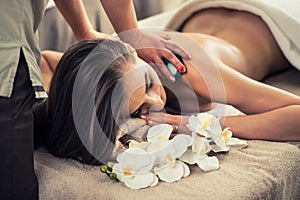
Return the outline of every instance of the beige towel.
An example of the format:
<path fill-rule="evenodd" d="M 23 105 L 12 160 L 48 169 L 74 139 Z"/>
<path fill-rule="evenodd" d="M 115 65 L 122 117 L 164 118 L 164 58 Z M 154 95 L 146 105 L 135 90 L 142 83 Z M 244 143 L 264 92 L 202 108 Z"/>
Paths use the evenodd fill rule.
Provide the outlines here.
<path fill-rule="evenodd" d="M 190 176 L 174 183 L 170 183 L 160 182 L 157 186 L 139 190 L 132 190 L 126 187 L 120 182 L 112 182 L 105 174 L 101 174 L 98 167 L 85 165 L 73 160 L 61 159 L 54 157 L 46 152 L 38 151 L 35 152 L 35 167 L 39 182 L 40 194 L 40 199 L 50 200 L 65 199 L 85 200 L 96 199 L 131 199 L 129 200 L 141 199 L 145 200 L 150 199 L 220 199 L 224 200 L 235 199 L 293 200 L 300 199 L 300 152 L 299 148 L 293 145 L 284 143 L 257 141 L 247 141 L 249 145 L 247 148 L 239 150 L 232 150 L 225 154 L 216 154 L 220 162 L 220 169 L 212 172 L 203 172 L 197 165 L 190 166 L 191 172 Z"/>

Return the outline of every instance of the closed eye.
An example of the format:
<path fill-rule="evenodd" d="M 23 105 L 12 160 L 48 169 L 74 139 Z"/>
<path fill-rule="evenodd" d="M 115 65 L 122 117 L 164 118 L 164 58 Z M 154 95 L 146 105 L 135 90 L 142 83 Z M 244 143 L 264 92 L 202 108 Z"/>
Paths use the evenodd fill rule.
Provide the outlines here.
<path fill-rule="evenodd" d="M 145 74 L 145 93 L 147 93 L 152 87 L 153 89 L 154 83 L 153 79 L 149 78 L 149 82 L 148 79 L 148 77 L 146 73 Z M 140 116 L 142 113 L 142 106 L 144 105 L 141 105 L 137 110 L 130 114 L 131 119 L 132 118 L 136 118 L 140 117 Z"/>

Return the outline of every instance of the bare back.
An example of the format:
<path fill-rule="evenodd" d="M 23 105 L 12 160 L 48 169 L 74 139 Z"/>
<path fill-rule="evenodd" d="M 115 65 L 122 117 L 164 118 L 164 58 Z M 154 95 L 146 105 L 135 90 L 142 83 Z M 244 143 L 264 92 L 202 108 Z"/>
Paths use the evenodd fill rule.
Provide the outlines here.
<path fill-rule="evenodd" d="M 267 25 L 262 21 L 260 17 L 254 15 L 247 12 L 229 10 L 220 8 L 221 9 L 210 9 L 199 12 L 186 21 L 182 29 L 184 35 L 195 41 L 208 53 L 210 58 L 217 62 L 223 63 L 227 66 L 238 71 L 247 76 L 256 80 L 260 80 L 270 73 L 290 67 L 290 65 L 283 55 Z M 187 62 L 185 63 L 189 72 L 181 79 L 172 84 L 165 83 L 169 89 L 167 92 L 168 99 L 167 106 L 169 113 L 185 113 L 209 110 L 213 107 L 211 96 L 208 91 L 211 84 L 204 80 L 204 77 L 194 69 L 202 65 L 194 66 Z M 232 71 L 229 76 L 227 83 L 224 83 L 226 88 L 236 88 L 227 90 L 227 93 L 237 93 L 229 95 L 233 99 L 240 99 L 235 95 L 242 92 L 237 92 L 236 89 L 241 82 L 235 80 L 240 80 L 248 86 L 256 88 L 256 84 L 246 77 L 236 74 Z M 195 49 L 186 49 L 189 51 L 195 51 Z M 216 80 L 211 75 L 209 79 Z M 226 70 L 226 68 L 221 67 L 220 70 Z M 185 103 L 180 105 L 180 101 Z"/>
<path fill-rule="evenodd" d="M 224 40 L 238 49 L 244 57 L 245 61 L 244 65 L 237 66 L 235 65 L 228 65 L 231 67 L 257 80 L 260 80 L 268 74 L 290 67 L 289 63 L 284 56 L 266 23 L 259 17 L 248 12 L 234 10 L 222 8 L 214 8 L 212 9 L 207 9 L 194 14 L 184 24 L 181 29 L 182 32 L 195 33 L 200 33 L 215 37 L 215 40 L 223 39 Z M 226 53 L 221 56 L 226 57 Z M 220 41 L 216 42 L 220 44 Z"/>

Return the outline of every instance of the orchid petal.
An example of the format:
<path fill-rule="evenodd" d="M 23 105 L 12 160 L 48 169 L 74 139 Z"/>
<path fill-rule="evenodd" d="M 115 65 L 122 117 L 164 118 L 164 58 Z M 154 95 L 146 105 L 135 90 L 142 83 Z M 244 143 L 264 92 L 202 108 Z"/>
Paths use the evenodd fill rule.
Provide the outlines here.
<path fill-rule="evenodd" d="M 191 137 L 187 135 L 176 135 L 172 140 L 168 142 L 164 141 L 158 141 L 154 142 L 149 146 L 148 151 L 152 151 L 149 153 L 153 153 L 155 158 L 156 158 L 155 164 L 162 165 L 169 164 L 173 162 L 183 154 L 187 149 L 190 144 Z"/>
<path fill-rule="evenodd" d="M 213 156 L 211 157 L 208 156 L 204 157 L 204 158 L 197 161 L 197 165 L 204 171 L 210 171 L 215 170 L 219 168 L 219 159 L 218 161 L 217 157 Z"/>
<path fill-rule="evenodd" d="M 184 169 L 184 172 L 183 177 L 186 177 L 190 175 L 190 170 L 188 166 L 183 162 L 179 161 L 177 161 L 177 163 L 182 165 Z"/>
<path fill-rule="evenodd" d="M 125 185 L 130 188 L 133 189 L 138 189 L 145 188 L 151 185 L 155 180 L 155 176 L 154 174 L 149 172 L 150 173 L 139 174 L 135 176 L 132 178 L 124 179 Z"/>
<path fill-rule="evenodd" d="M 122 166 L 118 163 L 114 164 L 113 167 L 112 172 L 116 173 L 117 175 L 117 179 L 122 182 L 124 182 L 124 176 Z"/>
<path fill-rule="evenodd" d="M 148 153 L 146 151 L 140 148 L 138 148 L 134 146 L 134 147 L 129 148 L 125 150 L 126 153 L 133 154 L 143 154 Z"/>
<path fill-rule="evenodd" d="M 198 157 L 196 153 L 189 149 L 187 149 L 187 151 L 179 158 L 180 160 L 189 164 L 194 164 L 198 161 Z"/>
<path fill-rule="evenodd" d="M 212 147 L 212 151 L 216 153 L 221 152 L 228 152 L 230 149 L 227 147 L 223 148 L 217 145 L 215 145 Z"/>
<path fill-rule="evenodd" d="M 167 147 L 170 143 L 170 141 L 166 141 L 160 140 L 162 141 L 154 141 L 150 143 L 149 144 L 148 149 L 147 147 L 147 152 L 155 152 L 159 151 L 159 150 Z"/>
<path fill-rule="evenodd" d="M 193 132 L 197 132 L 201 130 L 202 130 L 202 126 L 198 123 L 198 120 L 196 116 L 192 115 L 191 117 L 190 115 L 189 122 L 186 126 Z"/>
<path fill-rule="evenodd" d="M 147 149 L 151 143 L 147 142 L 142 142 L 138 144 L 134 147 L 142 148 L 140 149 L 142 149 L 146 151 L 147 151 Z"/>
<path fill-rule="evenodd" d="M 160 179 L 166 182 L 173 182 L 177 181 L 181 179 L 185 173 L 184 170 L 185 170 L 182 164 L 180 162 L 178 165 L 177 161 L 172 167 L 163 167 L 159 168 L 155 167 L 154 170 L 154 171 L 158 176 Z"/>
<path fill-rule="evenodd" d="M 154 186 L 158 184 L 159 180 L 157 176 L 155 175 L 154 174 L 154 179 L 152 183 L 151 182 L 150 186 Z"/>
<path fill-rule="evenodd" d="M 175 163 L 176 159 L 177 158 L 173 156 L 173 152 L 171 152 L 166 149 L 165 149 L 163 150 L 162 150 L 158 152 L 156 152 L 156 163 L 155 163 L 157 166 L 172 165 Z M 165 150 L 167 151 L 164 151 Z"/>
<path fill-rule="evenodd" d="M 226 144 L 227 144 L 232 136 L 232 132 L 228 126 L 227 128 L 226 128 L 222 131 L 221 135 L 224 139 Z"/>
<path fill-rule="evenodd" d="M 191 146 L 192 144 L 192 139 L 191 135 L 181 134 L 179 134 L 175 136 L 172 140 L 179 139 L 181 140 L 183 145 L 186 146 Z"/>
<path fill-rule="evenodd" d="M 227 144 L 231 148 L 241 149 L 247 147 L 248 145 L 248 143 L 246 141 L 238 139 L 239 138 L 230 138 L 230 139 Z"/>
<path fill-rule="evenodd" d="M 131 148 L 136 146 L 140 143 L 134 140 L 128 140 L 129 144 L 129 146 L 128 144 L 129 148 Z"/>
<path fill-rule="evenodd" d="M 218 119 L 214 116 L 210 114 L 206 113 L 200 113 L 196 116 L 191 116 L 189 119 L 189 123 L 187 126 L 190 130 L 196 133 L 198 133 L 208 138 L 208 137 L 211 138 L 215 139 L 219 137 L 222 132 L 221 126 Z"/>
<path fill-rule="evenodd" d="M 220 136 L 222 132 L 221 126 L 218 120 L 213 116 L 212 115 L 211 121 L 209 127 L 208 126 L 206 130 L 210 138 L 211 137 L 213 139 L 215 139 L 219 137 L 220 137 Z"/>
<path fill-rule="evenodd" d="M 176 135 L 172 140 L 170 146 L 171 144 L 174 149 L 174 153 L 173 155 L 177 158 L 181 156 L 187 149 L 191 144 L 192 139 L 191 136 L 187 135 L 179 134 L 181 135 Z"/>
<path fill-rule="evenodd" d="M 212 150 L 215 152 L 228 152 L 230 150 L 227 146 L 225 142 L 224 138 L 220 137 L 219 138 L 215 140 L 216 145 L 212 145 Z"/>
<path fill-rule="evenodd" d="M 192 151 L 198 154 L 198 155 L 202 155 L 208 153 L 210 150 L 211 152 L 211 147 L 209 143 L 209 139 L 208 141 L 207 139 L 196 134 L 194 137 L 194 141 L 192 147 Z"/>
<path fill-rule="evenodd" d="M 117 160 L 122 166 L 122 168 L 133 167 L 137 169 L 138 170 L 148 171 L 152 169 L 154 161 L 154 159 L 152 156 L 142 149 L 136 147 L 132 147 L 121 153 L 117 156 Z"/>
<path fill-rule="evenodd" d="M 200 137 L 210 138 L 208 137 L 210 137 L 208 132 L 205 130 L 200 130 L 202 131 L 198 131 L 197 134 L 195 131 L 195 135 L 196 134 Z"/>
<path fill-rule="evenodd" d="M 147 141 L 150 142 L 156 141 L 158 140 L 162 140 L 166 141 L 170 139 L 169 138 L 173 130 L 172 126 L 168 124 L 160 124 L 152 127 L 148 130 L 147 137 Z"/>

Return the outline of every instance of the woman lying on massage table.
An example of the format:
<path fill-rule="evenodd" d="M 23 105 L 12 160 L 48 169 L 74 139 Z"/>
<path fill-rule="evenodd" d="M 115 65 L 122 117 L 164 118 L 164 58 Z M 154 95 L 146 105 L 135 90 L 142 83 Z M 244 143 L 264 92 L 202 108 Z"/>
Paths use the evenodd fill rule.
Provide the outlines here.
<path fill-rule="evenodd" d="M 225 127 L 230 127 L 236 137 L 285 141 L 290 140 L 300 140 L 299 130 L 300 126 L 298 120 L 300 116 L 300 98 L 284 91 L 257 82 L 231 69 L 221 62 L 215 61 L 213 66 L 207 66 L 211 68 L 217 67 L 222 79 L 226 95 L 224 100 L 223 95 L 214 97 L 210 96 L 209 87 L 204 80 L 215 79 L 215 74 L 209 74 L 204 75 L 191 63 L 185 62 L 187 69 L 187 73 L 179 77 L 172 88 L 165 90 L 154 70 L 131 53 L 120 42 L 95 40 L 93 41 L 85 41 L 77 44 L 68 50 L 61 59 L 53 76 L 49 92 L 49 97 L 46 102 L 48 107 L 48 120 L 51 130 L 46 137 L 46 145 L 53 154 L 62 157 L 81 158 L 83 162 L 94 163 L 78 136 L 73 117 L 77 114 L 72 107 L 72 101 L 77 100 L 73 92 L 79 92 L 82 109 L 88 109 L 88 102 L 95 99 L 97 117 L 99 125 L 111 141 L 115 140 L 118 124 L 123 119 L 128 119 L 130 115 L 136 117 L 147 114 L 150 108 L 152 115 L 156 115 L 154 111 L 159 111 L 165 107 L 178 111 L 179 109 L 177 102 L 173 102 L 174 95 L 169 92 L 183 95 L 181 110 L 186 113 L 192 113 L 212 109 L 211 101 L 231 104 L 248 115 L 229 117 L 223 117 Z M 179 132 L 187 132 L 185 126 L 189 116 L 172 115 L 168 116 L 180 126 Z M 96 83 L 96 96 L 88 95 L 89 89 L 93 94 L 93 88 L 89 87 L 89 83 Z M 196 94 L 198 104 L 183 103 L 195 98 Z M 88 71 L 80 78 L 82 68 Z M 208 64 L 209 57 L 201 57 Z M 82 88 L 75 86 L 76 81 L 81 84 Z M 81 115 L 83 120 L 89 116 Z M 101 69 L 106 69 L 101 76 Z M 85 127 L 87 134 L 90 127 Z M 46 126 L 43 130 L 47 130 Z"/>
<path fill-rule="evenodd" d="M 86 163 L 97 163 L 93 156 L 89 154 L 79 138 L 74 120 L 74 106 L 72 111 L 73 91 L 81 93 L 80 99 L 83 108 L 87 106 L 86 101 L 95 99 L 96 112 L 98 120 L 90 123 L 98 123 L 104 132 L 111 141 L 115 141 L 118 125 L 130 117 L 138 117 L 147 115 L 146 119 L 150 125 L 161 123 L 171 123 L 179 133 L 190 133 L 186 126 L 190 114 L 207 111 L 214 108 L 214 102 L 232 105 L 247 115 L 225 116 L 221 114 L 220 122 L 223 127 L 230 127 L 234 136 L 249 139 L 258 139 L 282 141 L 300 141 L 300 131 L 300 97 L 256 81 L 247 77 L 259 79 L 272 72 L 289 67 L 289 63 L 283 55 L 265 24 L 258 17 L 243 12 L 230 14 L 227 26 L 220 29 L 225 22 L 228 10 L 217 9 L 214 15 L 223 15 L 222 22 L 216 30 L 213 25 L 205 25 L 206 20 L 192 31 L 190 27 L 201 14 L 196 15 L 187 22 L 181 30 L 196 32 L 206 28 L 210 35 L 189 33 L 185 34 L 169 33 L 175 41 L 193 55 L 191 61 L 183 61 L 187 69 L 186 73 L 178 76 L 177 81 L 173 84 L 159 80 L 156 72 L 148 65 L 140 60 L 121 43 L 113 41 L 92 40 L 79 43 L 70 48 L 60 60 L 54 73 L 49 91 L 49 97 L 46 102 L 47 108 L 48 125 L 51 129 L 46 137 L 46 145 L 53 154 L 62 157 L 72 157 Z M 96 92 L 95 96 L 88 96 L 88 91 L 94 89 L 87 87 L 91 83 L 95 83 Z M 59 59 L 53 59 L 54 51 L 50 57 L 45 51 L 44 58 L 54 64 Z M 209 17 L 211 13 L 207 10 L 202 12 L 203 15 Z M 213 24 L 218 24 L 217 16 L 215 20 L 209 20 Z M 47 65 L 42 65 L 42 71 L 46 73 Z M 82 67 L 86 70 L 82 77 L 77 75 L 82 73 Z M 161 112 L 164 108 L 170 114 L 165 114 Z M 77 88 L 79 79 L 81 87 Z M 91 126 L 85 128 L 87 133 Z"/>

